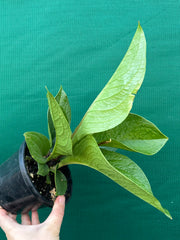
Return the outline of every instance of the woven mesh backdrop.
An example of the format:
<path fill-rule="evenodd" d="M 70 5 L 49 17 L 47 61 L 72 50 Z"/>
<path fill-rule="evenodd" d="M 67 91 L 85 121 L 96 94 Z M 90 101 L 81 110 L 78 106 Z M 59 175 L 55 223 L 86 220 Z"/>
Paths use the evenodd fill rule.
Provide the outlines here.
<path fill-rule="evenodd" d="M 145 33 L 147 42 L 147 69 L 144 82 L 135 99 L 132 112 L 143 116 L 154 123 L 169 137 L 169 141 L 159 153 L 151 157 L 133 153 L 128 154 L 145 172 L 151 184 L 154 195 L 159 199 L 164 207 L 168 209 L 173 217 L 173 220 L 169 220 L 160 212 L 123 189 L 103 175 L 83 166 L 70 166 L 73 180 L 73 196 L 67 205 L 61 233 L 61 238 L 65 240 L 71 239 L 86 240 L 98 239 L 147 240 L 153 239 L 176 240 L 180 237 L 180 173 L 179 155 L 180 129 L 179 118 L 180 114 L 179 101 L 180 86 L 179 82 L 180 76 L 180 1 L 171 0 L 163 1 L 104 0 L 94 1 L 56 0 L 52 1 L 42 0 L 37 1 L 33 0 L 11 1 L 0 1 L 0 143 L 0 162 L 3 162 L 17 150 L 24 139 L 22 134 L 26 131 L 37 131 L 47 135 L 47 121 L 46 117 L 47 103 L 45 85 L 55 95 L 61 84 L 68 95 L 72 110 L 72 130 L 76 127 L 90 104 L 111 76 L 122 59 L 136 30 L 139 19 Z M 48 216 L 50 209 L 39 209 L 40 218 L 42 222 Z M 7 239 L 1 230 L 0 235 L 0 240 Z"/>

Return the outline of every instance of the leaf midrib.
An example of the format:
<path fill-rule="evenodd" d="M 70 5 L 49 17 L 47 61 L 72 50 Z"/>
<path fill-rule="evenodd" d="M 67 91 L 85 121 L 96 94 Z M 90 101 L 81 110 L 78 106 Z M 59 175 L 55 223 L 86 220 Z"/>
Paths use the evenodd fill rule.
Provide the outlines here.
<path fill-rule="evenodd" d="M 78 159 L 78 156 L 76 156 L 70 157 L 72 156 L 68 157 L 64 159 L 60 162 L 59 167 L 62 167 L 66 165 L 75 164 L 83 165 L 88 167 L 92 168 L 97 171 L 97 170 L 109 178 L 110 178 L 109 176 L 105 174 L 98 170 L 98 168 L 96 168 L 90 165 L 85 163 L 86 162 L 80 162 L 77 160 L 75 159 Z M 152 197 L 155 197 L 152 194 L 152 192 L 150 192 L 144 189 L 139 185 L 135 182 L 134 182 L 121 172 L 119 172 L 116 168 L 111 165 L 105 157 L 101 151 L 101 154 L 103 158 L 106 161 L 104 162 L 107 166 L 107 169 L 110 165 L 110 169 L 111 168 L 117 173 L 115 174 L 119 174 L 120 173 L 122 177 L 123 177 L 128 181 L 129 181 L 138 187 L 144 192 L 148 194 Z M 68 159 L 72 159 L 75 161 L 68 161 Z M 67 163 L 63 164 L 64 160 Z M 130 191 L 126 189 L 126 190 L 130 192 Z M 79 157 L 80 159 L 82 158 L 80 157 Z M 111 179 L 114 181 L 112 178 Z"/>

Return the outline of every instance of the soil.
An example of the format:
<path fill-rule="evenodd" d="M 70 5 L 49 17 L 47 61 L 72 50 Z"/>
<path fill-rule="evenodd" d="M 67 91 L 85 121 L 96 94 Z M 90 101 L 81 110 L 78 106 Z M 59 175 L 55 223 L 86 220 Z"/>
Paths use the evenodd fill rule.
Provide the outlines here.
<path fill-rule="evenodd" d="M 54 177 L 52 173 L 50 173 L 50 176 L 51 184 L 47 184 L 46 181 L 46 177 L 45 177 L 38 175 L 37 176 L 38 168 L 37 162 L 32 159 L 33 158 L 29 156 L 25 158 L 25 165 L 29 176 L 33 184 L 36 189 L 42 196 L 48 200 L 52 200 L 54 201 L 56 197 L 55 195 L 56 193 L 55 188 Z"/>
<path fill-rule="evenodd" d="M 49 201 L 54 201 L 56 197 L 56 191 L 55 186 L 54 177 L 53 173 L 50 173 L 50 176 L 51 184 L 47 184 L 46 181 L 46 177 L 45 177 L 38 175 L 37 174 L 38 170 L 38 166 L 36 161 L 31 157 L 31 156 L 26 146 L 25 155 L 25 164 L 27 172 L 33 184 L 36 189 L 43 197 Z M 72 191 L 72 182 L 70 170 L 65 167 L 62 167 L 61 170 L 62 173 L 66 176 L 68 184 L 67 190 L 65 194 L 66 202 L 70 198 Z"/>

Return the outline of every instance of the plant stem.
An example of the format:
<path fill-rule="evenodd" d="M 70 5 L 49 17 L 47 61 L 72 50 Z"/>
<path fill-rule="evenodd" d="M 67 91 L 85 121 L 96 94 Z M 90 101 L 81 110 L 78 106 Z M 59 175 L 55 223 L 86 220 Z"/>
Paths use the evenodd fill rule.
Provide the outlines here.
<path fill-rule="evenodd" d="M 111 143 L 112 140 L 111 139 L 107 141 L 104 141 L 98 144 L 98 146 L 100 146 L 106 144 Z"/>
<path fill-rule="evenodd" d="M 63 159 L 63 155 L 61 155 L 56 158 L 51 160 L 47 163 L 49 167 L 55 166 L 59 161 L 62 157 Z"/>

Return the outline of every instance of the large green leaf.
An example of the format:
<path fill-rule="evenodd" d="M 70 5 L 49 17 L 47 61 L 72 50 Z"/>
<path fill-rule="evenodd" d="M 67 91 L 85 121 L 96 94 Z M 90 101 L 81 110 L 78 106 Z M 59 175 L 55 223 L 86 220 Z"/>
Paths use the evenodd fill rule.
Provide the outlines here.
<path fill-rule="evenodd" d="M 50 148 L 50 144 L 48 138 L 45 136 L 39 133 L 35 132 L 28 132 L 24 133 L 26 143 L 30 153 L 33 159 L 35 159 L 38 163 L 42 164 L 46 163 L 47 159 L 46 157 L 48 153 Z"/>
<path fill-rule="evenodd" d="M 143 81 L 145 73 L 146 63 L 146 42 L 143 30 L 139 24 L 133 39 L 128 50 L 121 63 L 109 81 L 101 92 L 98 96 L 94 101 L 86 113 L 79 125 L 76 129 L 73 135 L 73 143 L 78 141 L 86 135 L 104 131 L 112 128 L 120 124 L 128 115 L 132 107 L 134 96 L 140 87 Z"/>
<path fill-rule="evenodd" d="M 135 114 L 130 113 L 126 119 L 119 125 L 112 129 L 99 133 L 94 134 L 94 136 L 98 144 L 111 147 L 124 149 L 126 150 L 138 152 L 144 154 L 151 155 L 157 153 L 164 145 L 167 142 L 168 138 L 164 135 L 160 131 L 154 124 L 142 117 Z"/>
<path fill-rule="evenodd" d="M 70 125 L 71 119 L 71 110 L 70 105 L 68 99 L 68 98 L 62 87 L 61 86 L 56 96 L 55 97 L 55 98 L 62 110 L 64 114 L 64 115 L 69 123 Z M 48 114 L 47 112 L 48 118 L 48 127 L 50 142 L 50 143 L 52 147 L 52 142 L 53 142 L 56 136 L 55 130 L 51 116 L 50 111 L 48 108 Z"/>
<path fill-rule="evenodd" d="M 61 108 L 58 103 L 50 92 L 47 89 L 47 93 L 48 103 L 52 120 L 55 130 L 56 135 L 56 139 L 55 144 L 53 150 L 48 158 L 48 160 L 58 157 L 60 155 L 71 155 L 72 153 L 72 147 L 71 134 L 71 130 L 68 122 Z"/>
<path fill-rule="evenodd" d="M 137 189 L 135 191 L 143 192 L 144 191 L 148 193 L 153 194 L 151 188 L 150 184 L 147 178 L 139 166 L 134 162 L 126 156 L 123 155 L 116 152 L 109 151 L 104 149 L 101 150 L 106 159 L 114 168 L 118 170 L 125 179 L 123 182 L 124 186 L 123 187 L 133 193 L 134 189 L 134 186 L 132 185 L 136 185 L 137 187 Z M 131 188 L 132 186 L 132 190 Z"/>
<path fill-rule="evenodd" d="M 162 212 L 171 219 L 171 216 L 167 210 L 163 208 L 158 200 L 153 196 L 149 183 L 147 179 L 140 168 L 128 158 L 117 153 L 106 151 L 101 152 L 94 138 L 89 134 L 76 144 L 73 150 L 74 156 L 68 157 L 64 159 L 59 163 L 59 167 L 69 164 L 79 164 L 87 166 L 92 168 L 102 173 L 117 183 L 121 186 L 135 195 L 153 206 Z"/>

